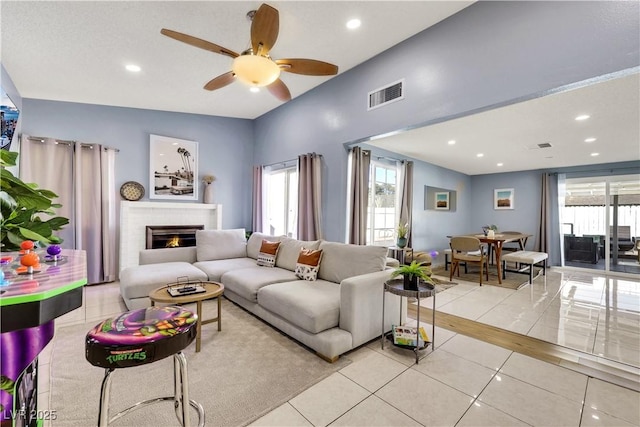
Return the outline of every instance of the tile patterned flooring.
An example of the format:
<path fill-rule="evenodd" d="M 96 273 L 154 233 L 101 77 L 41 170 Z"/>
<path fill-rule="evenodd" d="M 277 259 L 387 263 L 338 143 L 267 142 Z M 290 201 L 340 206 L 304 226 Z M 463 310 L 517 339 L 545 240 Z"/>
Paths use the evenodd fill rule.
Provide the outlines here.
<path fill-rule="evenodd" d="M 524 426 L 640 426 L 640 394 L 636 391 L 540 360 L 436 326 L 435 347 L 416 365 L 412 352 L 386 345 L 383 351 L 379 340 L 375 340 L 345 355 L 352 363 L 288 401 L 251 425 L 258 426 Z M 640 364 L 640 282 L 626 279 L 608 278 L 592 273 L 550 269 L 546 282 L 540 276 L 532 284 L 517 291 L 462 282 L 436 296 L 437 310 L 541 339 L 582 351 L 594 360 L 614 365 L 638 376 Z M 85 288 L 85 300 L 82 307 L 58 319 L 56 326 L 97 321 L 125 310 L 116 283 Z M 49 397 L 49 362 L 51 351 L 49 345 L 40 358 L 39 406 L 45 410 Z M 430 308 L 432 303 L 428 298 L 423 305 Z"/>

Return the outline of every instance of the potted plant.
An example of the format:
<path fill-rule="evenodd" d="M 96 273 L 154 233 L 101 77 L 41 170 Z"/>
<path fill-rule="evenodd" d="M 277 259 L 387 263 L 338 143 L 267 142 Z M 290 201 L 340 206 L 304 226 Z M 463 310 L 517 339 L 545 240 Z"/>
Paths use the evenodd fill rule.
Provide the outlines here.
<path fill-rule="evenodd" d="M 397 228 L 397 247 L 402 248 L 406 247 L 408 239 L 409 225 L 408 223 L 399 223 L 398 227 Z"/>
<path fill-rule="evenodd" d="M 51 201 L 58 196 L 51 191 L 39 188 L 36 184 L 28 184 L 16 177 L 6 168 L 11 166 L 15 166 L 18 153 L 0 150 L 1 187 L 0 194 L 1 216 L 0 220 L 1 230 L 1 243 L 2 251 L 12 251 L 20 249 L 20 244 L 25 240 L 31 240 L 45 244 L 62 243 L 61 239 L 54 235 L 54 231 L 59 230 L 70 222 L 67 218 L 54 216 L 53 209 L 62 206 Z M 40 214 L 45 214 L 50 217 L 46 221 L 40 218 Z"/>
<path fill-rule="evenodd" d="M 494 234 L 498 231 L 498 227 L 496 225 L 492 224 L 491 225 L 487 225 L 482 227 L 483 232 L 485 236 L 487 236 L 491 233 L 488 232 L 492 231 L 492 234 Z"/>
<path fill-rule="evenodd" d="M 393 271 L 390 278 L 393 278 L 402 275 L 404 280 L 404 289 L 416 291 L 418 290 L 418 281 L 421 280 L 427 283 L 436 284 L 431 277 L 432 272 L 430 266 L 425 265 L 414 260 L 408 265 L 403 265 Z"/>

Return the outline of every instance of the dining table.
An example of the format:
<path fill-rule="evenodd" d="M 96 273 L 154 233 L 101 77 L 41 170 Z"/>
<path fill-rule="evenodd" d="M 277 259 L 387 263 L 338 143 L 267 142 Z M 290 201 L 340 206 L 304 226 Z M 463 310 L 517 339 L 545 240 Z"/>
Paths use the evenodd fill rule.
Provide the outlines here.
<path fill-rule="evenodd" d="M 462 235 L 465 236 L 477 237 L 481 242 L 491 246 L 495 252 L 496 266 L 497 267 L 498 281 L 501 285 L 502 281 L 501 262 L 501 254 L 504 243 L 513 242 L 518 242 L 520 249 L 524 251 L 528 238 L 533 236 L 531 234 L 521 233 L 494 233 L 492 237 L 483 233 L 476 234 L 476 233 Z M 446 236 L 450 238 L 454 236 Z"/>

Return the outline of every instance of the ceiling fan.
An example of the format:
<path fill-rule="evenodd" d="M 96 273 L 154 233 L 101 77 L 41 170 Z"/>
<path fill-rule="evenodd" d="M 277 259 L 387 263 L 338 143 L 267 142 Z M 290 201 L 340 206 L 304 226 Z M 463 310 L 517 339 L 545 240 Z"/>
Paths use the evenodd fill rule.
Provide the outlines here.
<path fill-rule="evenodd" d="M 279 29 L 279 13 L 276 9 L 266 4 L 262 4 L 257 11 L 251 11 L 246 15 L 252 19 L 251 28 L 251 47 L 240 54 L 210 42 L 186 34 L 163 28 L 161 34 L 196 47 L 233 58 L 232 70 L 214 78 L 204 85 L 204 89 L 212 91 L 226 86 L 233 82 L 237 79 L 248 85 L 255 87 L 265 87 L 281 101 L 287 101 L 291 99 L 290 91 L 285 84 L 279 77 L 281 71 L 305 75 L 320 76 L 337 74 L 338 66 L 326 62 L 310 59 L 281 59 L 273 60 L 268 54 L 277 40 Z"/>

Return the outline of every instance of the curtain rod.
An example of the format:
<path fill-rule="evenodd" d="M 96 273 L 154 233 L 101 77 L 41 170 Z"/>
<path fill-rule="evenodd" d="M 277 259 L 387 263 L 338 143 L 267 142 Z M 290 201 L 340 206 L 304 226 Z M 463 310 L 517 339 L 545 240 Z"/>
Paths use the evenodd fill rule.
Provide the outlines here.
<path fill-rule="evenodd" d="M 283 161 L 276 162 L 269 164 L 262 165 L 262 167 L 268 167 L 278 165 L 285 165 L 292 162 L 297 162 L 298 160 L 297 156 L 296 158 Z M 312 154 L 317 156 L 319 157 L 323 157 L 323 155 L 321 154 L 313 153 L 309 153 L 307 154 Z"/>
<path fill-rule="evenodd" d="M 296 162 L 297 162 L 298 159 L 296 157 L 295 159 L 291 159 L 287 160 L 264 165 L 261 166 L 266 167 L 268 167 L 278 165 L 286 165 L 287 163 Z"/>
<path fill-rule="evenodd" d="M 65 140 L 55 139 L 54 140 L 56 143 L 70 146 L 74 144 L 74 143 L 78 141 L 69 140 Z M 34 137 L 29 137 L 28 139 L 30 140 L 39 142 L 44 143 L 46 139 L 50 139 L 52 138 Z M 80 143 L 81 147 L 89 148 L 93 148 L 93 146 L 98 144 Z M 106 146 L 102 146 L 105 151 L 109 150 L 113 150 L 116 152 L 120 152 L 120 150 L 116 148 Z"/>
<path fill-rule="evenodd" d="M 376 160 L 380 160 L 382 159 L 386 160 L 390 160 L 393 162 L 399 162 L 401 163 L 408 162 L 411 160 L 403 159 L 405 160 L 397 159 L 392 158 L 394 157 L 379 156 L 375 156 Z"/>

